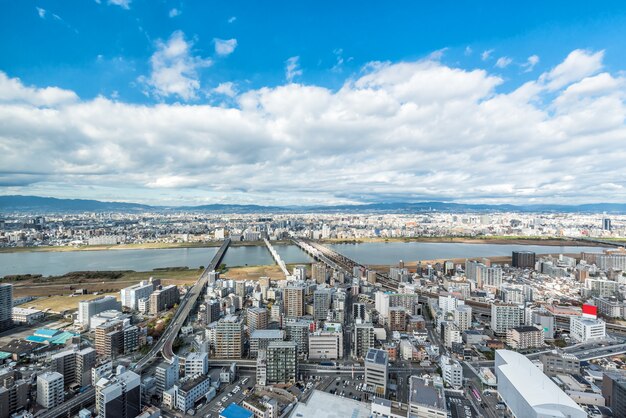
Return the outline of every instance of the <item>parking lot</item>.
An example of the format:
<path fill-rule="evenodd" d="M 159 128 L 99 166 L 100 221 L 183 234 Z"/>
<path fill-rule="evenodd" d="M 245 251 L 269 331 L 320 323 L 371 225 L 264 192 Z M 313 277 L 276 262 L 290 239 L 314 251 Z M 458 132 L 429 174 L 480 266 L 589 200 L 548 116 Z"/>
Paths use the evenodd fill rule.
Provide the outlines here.
<path fill-rule="evenodd" d="M 250 389 L 254 387 L 255 381 L 255 376 L 251 375 L 241 374 L 236 381 L 228 385 L 222 385 L 215 398 L 205 405 L 199 408 L 196 413 L 197 417 L 212 418 L 218 417 L 220 412 L 230 404 L 233 403 L 241 403 Z M 247 380 L 245 384 L 242 383 L 246 378 Z"/>

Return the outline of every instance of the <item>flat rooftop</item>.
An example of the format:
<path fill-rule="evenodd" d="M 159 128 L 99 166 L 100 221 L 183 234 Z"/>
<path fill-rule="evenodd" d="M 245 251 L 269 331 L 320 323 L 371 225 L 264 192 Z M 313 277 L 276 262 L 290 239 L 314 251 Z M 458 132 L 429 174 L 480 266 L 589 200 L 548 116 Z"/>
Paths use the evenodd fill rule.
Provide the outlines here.
<path fill-rule="evenodd" d="M 367 353 L 365 360 L 366 362 L 379 364 L 384 365 L 388 363 L 388 352 L 384 350 L 370 348 Z"/>
<path fill-rule="evenodd" d="M 409 401 L 414 404 L 424 405 L 443 410 L 446 409 L 444 389 L 437 388 L 433 385 L 433 381 L 429 379 L 424 379 L 417 376 L 410 376 L 410 384 Z"/>
<path fill-rule="evenodd" d="M 343 418 L 347 417 L 354 418 L 369 418 L 371 414 L 371 407 L 366 403 L 357 401 L 350 399 L 337 396 L 322 391 L 314 390 L 307 403 L 298 403 L 289 418 Z"/>

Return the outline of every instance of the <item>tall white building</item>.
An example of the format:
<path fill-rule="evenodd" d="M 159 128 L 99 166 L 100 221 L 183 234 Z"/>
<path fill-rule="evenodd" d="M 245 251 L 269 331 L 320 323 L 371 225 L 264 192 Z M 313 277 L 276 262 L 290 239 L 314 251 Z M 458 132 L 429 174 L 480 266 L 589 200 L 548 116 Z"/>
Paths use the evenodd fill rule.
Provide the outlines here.
<path fill-rule="evenodd" d="M 374 328 L 371 323 L 365 323 L 363 324 L 356 324 L 354 327 L 354 333 L 352 351 L 352 356 L 355 358 L 364 358 L 370 348 L 374 347 L 375 337 Z"/>
<path fill-rule="evenodd" d="M 524 321 L 524 310 L 522 306 L 516 305 L 494 303 L 491 306 L 491 327 L 494 333 L 498 335 L 505 335 L 508 329 L 520 326 Z"/>
<path fill-rule="evenodd" d="M 496 350 L 495 365 L 498 392 L 500 396 L 515 417 L 535 418 L 556 417 L 581 418 L 587 417 L 586 412 L 579 406 L 548 377 L 525 356 L 516 352 L 508 350 Z"/>
<path fill-rule="evenodd" d="M 37 403 L 43 407 L 49 409 L 57 406 L 64 402 L 64 379 L 62 374 L 57 372 L 47 372 L 37 376 Z"/>
<path fill-rule="evenodd" d="M 190 353 L 187 357 L 185 361 L 185 376 L 206 375 L 208 372 L 208 353 L 204 352 L 205 353 Z"/>
<path fill-rule="evenodd" d="M 387 351 L 378 349 L 370 348 L 367 353 L 364 361 L 365 375 L 365 383 L 373 388 L 373 392 L 378 396 L 386 397 L 386 393 L 388 377 L 388 355 Z"/>
<path fill-rule="evenodd" d="M 441 309 L 445 314 L 454 312 L 455 309 L 459 306 L 464 305 L 464 301 L 456 298 L 451 295 L 440 295 L 439 298 L 438 304 Z"/>
<path fill-rule="evenodd" d="M 472 307 L 468 305 L 460 305 L 453 311 L 454 317 L 454 322 L 455 324 L 461 332 L 470 329 L 472 324 Z"/>
<path fill-rule="evenodd" d="M 138 310 L 138 304 L 139 300 L 149 298 L 153 291 L 154 287 L 152 283 L 145 281 L 140 282 L 140 283 L 120 290 L 121 302 L 122 306 L 134 310 Z"/>
<path fill-rule="evenodd" d="M 439 364 L 441 369 L 442 377 L 445 383 L 455 389 L 460 389 L 463 385 L 463 369 L 461 365 L 458 361 L 451 358 L 445 355 L 442 355 L 439 360 Z"/>
<path fill-rule="evenodd" d="M 114 296 L 104 296 L 91 300 L 79 301 L 77 322 L 85 326 L 90 324 L 90 317 L 108 310 L 121 310 L 121 304 Z"/>

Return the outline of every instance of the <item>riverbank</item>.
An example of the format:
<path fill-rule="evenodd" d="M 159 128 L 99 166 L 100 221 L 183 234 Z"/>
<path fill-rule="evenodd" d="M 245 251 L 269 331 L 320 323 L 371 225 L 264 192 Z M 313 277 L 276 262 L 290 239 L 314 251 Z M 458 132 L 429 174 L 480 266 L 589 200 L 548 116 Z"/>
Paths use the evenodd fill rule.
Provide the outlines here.
<path fill-rule="evenodd" d="M 399 242 L 410 243 L 414 242 L 435 243 L 483 244 L 506 245 L 533 245 L 556 246 L 569 246 L 602 247 L 603 245 L 598 243 L 555 237 L 531 237 L 509 236 L 488 236 L 483 237 L 441 237 L 379 238 L 339 239 L 326 239 L 318 241 L 323 244 L 350 244 L 373 243 L 392 243 Z"/>
<path fill-rule="evenodd" d="M 0 253 L 38 252 L 63 252 L 86 251 L 126 250 L 170 249 L 187 248 L 213 248 L 221 246 L 221 241 L 208 241 L 206 242 L 192 242 L 170 243 L 141 243 L 108 245 L 88 245 L 66 246 L 52 246 L 30 247 L 12 247 L 0 248 Z M 230 244 L 234 247 L 261 246 L 266 244 L 262 241 L 237 241 Z M 291 242 L 287 240 L 281 240 L 277 241 L 272 241 L 272 245 L 289 245 Z"/>

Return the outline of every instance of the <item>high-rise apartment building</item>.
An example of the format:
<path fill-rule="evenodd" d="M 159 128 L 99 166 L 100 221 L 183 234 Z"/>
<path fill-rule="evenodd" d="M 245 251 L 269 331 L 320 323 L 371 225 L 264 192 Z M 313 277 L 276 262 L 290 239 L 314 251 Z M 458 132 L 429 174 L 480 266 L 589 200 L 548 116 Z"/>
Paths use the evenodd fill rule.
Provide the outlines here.
<path fill-rule="evenodd" d="M 13 284 L 3 283 L 0 286 L 0 331 L 7 330 L 13 326 L 12 316 L 13 300 Z"/>
<path fill-rule="evenodd" d="M 121 310 L 121 303 L 113 296 L 103 296 L 95 299 L 79 301 L 77 322 L 83 326 L 88 326 L 90 322 L 90 318 L 93 316 L 109 310 Z"/>
<path fill-rule="evenodd" d="M 243 323 L 236 315 L 228 315 L 218 321 L 216 329 L 216 337 L 215 354 L 217 358 L 228 358 L 237 359 L 242 357 L 243 353 Z"/>
<path fill-rule="evenodd" d="M 268 323 L 268 312 L 266 308 L 258 307 L 252 307 L 247 309 L 246 315 L 247 319 L 248 332 L 250 335 L 256 330 L 260 330 L 267 329 Z"/>
<path fill-rule="evenodd" d="M 328 267 L 323 263 L 312 263 L 312 280 L 319 284 L 327 283 L 329 276 L 330 276 Z"/>
<path fill-rule="evenodd" d="M 526 251 L 512 251 L 512 267 L 520 268 L 525 269 L 535 269 L 536 255 L 534 252 Z"/>
<path fill-rule="evenodd" d="M 149 299 L 149 311 L 151 315 L 156 315 L 160 312 L 164 310 L 169 309 L 180 301 L 180 297 L 179 292 L 177 286 L 173 285 L 163 287 L 161 286 L 152 292 Z"/>
<path fill-rule="evenodd" d="M 266 348 L 266 380 L 267 384 L 278 384 L 295 383 L 297 379 L 297 371 L 298 367 L 297 354 L 297 348 L 295 342 L 291 341 L 271 341 Z"/>
<path fill-rule="evenodd" d="M 494 303 L 491 306 L 491 328 L 495 334 L 505 336 L 508 329 L 520 326 L 523 322 L 524 316 L 524 308 L 518 305 Z"/>
<path fill-rule="evenodd" d="M 37 377 L 37 403 L 43 407 L 49 409 L 57 406 L 64 402 L 64 385 L 63 374 L 56 372 L 45 372 Z"/>
<path fill-rule="evenodd" d="M 99 418 L 133 418 L 137 416 L 141 413 L 141 383 L 139 375 L 131 371 L 125 371 L 109 378 L 102 378 L 95 384 L 96 392 L 96 409 Z"/>
<path fill-rule="evenodd" d="M 458 305 L 453 312 L 454 316 L 454 322 L 455 324 L 461 332 L 471 328 L 472 322 L 472 307 L 468 305 Z"/>
<path fill-rule="evenodd" d="M 331 302 L 331 293 L 330 289 L 319 289 L 314 292 L 313 306 L 314 308 L 314 319 L 318 321 L 326 320 L 328 316 Z"/>
<path fill-rule="evenodd" d="M 354 331 L 352 351 L 352 356 L 357 359 L 365 357 L 367 353 L 370 348 L 374 347 L 375 337 L 374 328 L 371 323 L 355 324 L 354 327 Z"/>
<path fill-rule="evenodd" d="M 305 290 L 304 286 L 298 285 L 291 285 L 284 288 L 284 315 L 288 317 L 299 317 L 304 316 L 305 310 L 305 304 L 304 300 Z"/>

